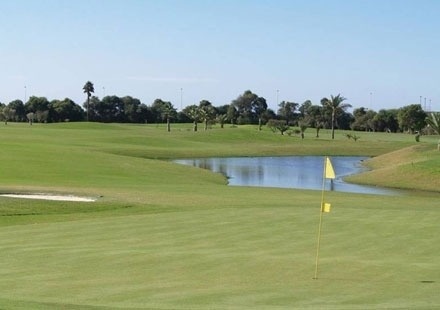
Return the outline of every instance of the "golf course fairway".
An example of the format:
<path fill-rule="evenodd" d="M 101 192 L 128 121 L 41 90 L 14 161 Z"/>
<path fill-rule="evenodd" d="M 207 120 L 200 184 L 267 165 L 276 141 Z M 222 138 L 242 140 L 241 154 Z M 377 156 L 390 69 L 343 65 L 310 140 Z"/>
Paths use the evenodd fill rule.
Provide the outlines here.
<path fill-rule="evenodd" d="M 27 124 L 10 123 L 1 128 L 0 193 L 24 194 L 41 193 L 95 198 L 93 202 L 53 201 L 0 197 L 0 309 L 433 309 L 440 308 L 440 183 L 440 153 L 436 149 L 438 137 L 422 136 L 419 144 L 408 134 L 359 133 L 360 139 L 354 143 L 337 130 L 335 140 L 331 140 L 329 132 L 321 129 L 320 138 L 315 138 L 311 128 L 303 141 L 300 137 L 275 134 L 265 127 L 261 132 L 254 126 L 216 128 L 192 133 L 190 124 L 173 124 L 170 132 L 162 125 L 99 124 L 95 123 Z M 325 199 L 332 204 L 332 212 L 323 214 L 318 278 L 314 280 L 317 237 L 320 212 L 321 191 L 254 187 L 231 187 L 224 176 L 204 170 L 172 163 L 169 159 L 218 156 L 279 156 L 284 155 L 358 155 L 375 157 L 368 165 L 375 170 L 349 179 L 360 183 L 405 189 L 402 195 L 392 196 L 326 192 Z"/>

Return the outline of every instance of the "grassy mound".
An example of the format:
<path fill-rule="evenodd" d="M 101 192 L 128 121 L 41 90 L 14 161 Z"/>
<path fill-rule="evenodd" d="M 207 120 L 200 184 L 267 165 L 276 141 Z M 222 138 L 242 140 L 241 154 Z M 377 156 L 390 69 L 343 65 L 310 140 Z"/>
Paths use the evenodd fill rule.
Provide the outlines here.
<path fill-rule="evenodd" d="M 375 157 L 367 161 L 366 165 L 374 170 L 358 175 L 352 176 L 347 178 L 348 181 L 371 185 L 392 187 L 406 189 L 413 189 L 440 192 L 440 153 L 430 144 L 426 145 L 418 145 L 405 148 L 399 150 Z"/>

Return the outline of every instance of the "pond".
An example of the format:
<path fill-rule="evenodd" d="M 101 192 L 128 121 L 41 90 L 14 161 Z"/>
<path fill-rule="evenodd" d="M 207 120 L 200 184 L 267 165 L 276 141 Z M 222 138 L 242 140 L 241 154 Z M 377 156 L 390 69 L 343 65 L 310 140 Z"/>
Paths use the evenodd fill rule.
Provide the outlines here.
<path fill-rule="evenodd" d="M 322 190 L 323 178 L 324 157 L 320 156 L 284 156 L 282 157 L 242 157 L 220 158 L 180 159 L 173 162 L 211 170 L 211 171 L 224 174 L 228 179 L 229 185 L 234 186 L 248 186 L 271 187 L 303 189 Z M 396 195 L 397 191 L 383 188 L 353 184 L 344 182 L 343 177 L 350 175 L 360 173 L 366 170 L 362 165 L 362 161 L 369 157 L 349 156 L 336 156 L 330 157 L 337 177 L 333 180 L 326 180 L 325 185 L 326 190 L 369 194 Z"/>

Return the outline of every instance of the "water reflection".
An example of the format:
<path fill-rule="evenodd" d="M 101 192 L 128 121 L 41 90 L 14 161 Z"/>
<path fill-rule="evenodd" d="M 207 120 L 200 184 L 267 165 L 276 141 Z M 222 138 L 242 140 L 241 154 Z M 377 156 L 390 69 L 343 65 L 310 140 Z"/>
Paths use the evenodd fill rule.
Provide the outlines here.
<path fill-rule="evenodd" d="M 290 156 L 286 157 L 243 157 L 221 158 L 181 159 L 174 162 L 206 169 L 216 172 L 221 173 L 227 177 L 229 181 L 229 185 L 236 186 L 249 186 L 272 187 L 306 189 L 312 189 L 317 190 L 322 189 L 324 160 L 322 156 Z M 395 191 L 381 188 L 351 184 L 343 181 L 343 177 L 362 172 L 364 169 L 360 162 L 368 157 L 356 157 L 333 157 L 331 158 L 336 174 L 336 179 L 331 181 L 326 179 L 325 186 L 326 190 L 375 194 L 396 195 Z"/>

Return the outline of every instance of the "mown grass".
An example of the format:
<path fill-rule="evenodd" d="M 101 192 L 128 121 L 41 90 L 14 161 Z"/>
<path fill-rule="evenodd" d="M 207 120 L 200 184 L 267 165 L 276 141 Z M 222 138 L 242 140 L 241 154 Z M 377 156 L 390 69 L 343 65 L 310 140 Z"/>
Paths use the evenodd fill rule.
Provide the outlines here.
<path fill-rule="evenodd" d="M 375 173 L 392 166 L 387 173 L 381 172 L 375 181 L 384 179 L 384 184 L 403 187 L 398 181 L 421 188 L 438 179 L 438 159 L 435 137 L 422 137 L 422 142 L 417 144 L 412 136 L 400 134 L 358 133 L 361 139 L 356 142 L 346 139 L 343 132 L 338 132 L 336 141 L 331 141 L 327 132 L 322 131 L 319 139 L 314 139 L 314 132 L 306 132 L 306 139 L 276 135 L 266 129 L 260 133 L 253 127 L 224 128 L 193 133 L 188 126 L 175 125 L 169 134 L 162 125 L 87 124 L 28 125 L 13 124 L 0 128 L 1 146 L 0 187 L 3 192 L 33 192 L 38 191 L 75 194 L 98 197 L 95 203 L 62 202 L 0 198 L 0 308 L 11 309 L 382 309 L 432 309 L 440 306 L 438 294 L 440 279 L 438 258 L 440 254 L 439 193 L 432 187 L 430 192 L 412 191 L 397 197 L 328 192 L 325 198 L 332 203 L 332 213 L 324 215 L 319 278 L 313 281 L 320 198 L 320 192 L 301 190 L 239 187 L 228 187 L 223 176 L 195 168 L 177 165 L 163 159 L 184 157 L 273 155 L 374 155 Z M 368 173 L 362 180 L 375 180 Z M 430 174 L 437 178 L 426 179 Z"/>
<path fill-rule="evenodd" d="M 347 178 L 350 181 L 379 186 L 385 186 L 406 189 L 416 189 L 436 192 L 440 191 L 440 152 L 435 149 L 432 144 L 425 144 L 421 145 L 417 145 L 405 148 L 376 157 L 371 159 L 366 162 L 367 166 L 374 169 L 365 173 Z"/>

